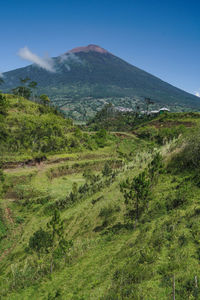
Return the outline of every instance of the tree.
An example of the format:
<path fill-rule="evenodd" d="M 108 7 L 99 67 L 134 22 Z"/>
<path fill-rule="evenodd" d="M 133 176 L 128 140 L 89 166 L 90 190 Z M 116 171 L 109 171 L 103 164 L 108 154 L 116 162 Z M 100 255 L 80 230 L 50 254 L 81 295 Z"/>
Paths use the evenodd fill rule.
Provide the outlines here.
<path fill-rule="evenodd" d="M 50 235 L 52 239 L 51 254 L 51 265 L 50 270 L 52 274 L 53 268 L 53 261 L 54 253 L 55 249 L 60 245 L 58 244 L 65 244 L 64 241 L 64 231 L 63 222 L 61 219 L 59 211 L 56 209 L 54 212 L 52 217 L 49 223 L 47 223 L 47 228 L 49 229 Z"/>
<path fill-rule="evenodd" d="M 48 253 L 48 250 L 51 246 L 52 248 L 53 241 L 52 237 L 50 233 L 45 231 L 41 228 L 39 230 L 34 233 L 32 237 L 30 237 L 29 242 L 29 246 L 32 250 L 36 251 L 39 255 L 39 257 L 41 253 Z"/>
<path fill-rule="evenodd" d="M 70 199 L 72 203 L 77 201 L 78 195 L 78 186 L 76 182 L 74 182 L 72 186 L 72 190 L 70 194 Z"/>
<path fill-rule="evenodd" d="M 42 94 L 41 96 L 40 94 L 40 99 L 42 104 L 46 105 L 50 104 L 50 100 L 48 96 L 46 94 Z"/>
<path fill-rule="evenodd" d="M 28 81 L 30 81 L 30 78 L 28 77 L 24 77 L 26 78 L 20 78 L 20 81 L 22 85 L 20 88 L 22 89 L 20 89 L 21 91 L 21 95 L 22 97 L 26 97 L 28 100 L 31 94 L 31 91 L 27 86 Z M 30 90 L 30 94 L 27 98 L 28 93 L 28 90 Z"/>
<path fill-rule="evenodd" d="M 35 94 L 34 90 L 35 90 L 37 86 L 37 82 L 33 81 L 31 81 L 28 86 L 32 91 L 33 97 L 34 102 L 35 100 Z"/>
<path fill-rule="evenodd" d="M 124 196 L 125 200 L 126 212 L 125 216 L 132 222 L 135 217 L 135 223 L 138 221 L 141 215 L 147 206 L 147 201 L 150 195 L 150 181 L 147 175 L 146 171 L 141 172 L 137 177 L 133 178 L 131 182 L 128 179 L 120 185 L 120 189 Z"/>
<path fill-rule="evenodd" d="M 59 242 L 59 247 L 61 251 L 61 254 L 64 255 L 65 261 L 66 264 L 67 252 L 73 245 L 73 241 L 71 240 L 67 240 L 69 241 L 65 240 L 67 239 L 61 238 Z"/>
<path fill-rule="evenodd" d="M 29 99 L 31 95 L 31 89 L 27 87 L 23 86 L 18 86 L 20 87 L 17 87 L 13 89 L 12 88 L 12 92 L 15 96 L 16 95 Z"/>
<path fill-rule="evenodd" d="M 28 77 L 24 77 L 26 78 L 21 78 L 19 79 L 21 84 L 21 85 L 13 89 L 12 88 L 12 93 L 15 95 L 21 96 L 28 99 L 30 98 L 32 92 L 30 88 L 29 89 L 28 81 L 30 81 L 30 78 Z"/>
<path fill-rule="evenodd" d="M 107 133 L 105 129 L 100 129 L 95 135 L 94 137 L 96 142 L 99 147 L 104 147 L 106 145 Z"/>
<path fill-rule="evenodd" d="M 5 116 L 7 115 L 8 106 L 8 102 L 5 95 L 1 94 L 0 95 L 0 115 Z"/>
<path fill-rule="evenodd" d="M 30 237 L 29 242 L 29 248 L 36 252 L 39 257 L 44 254 L 44 257 L 47 257 L 47 262 L 49 258 L 50 260 L 50 272 L 52 273 L 53 270 L 54 260 L 56 257 L 61 255 L 64 256 L 66 262 L 67 251 L 71 248 L 73 244 L 72 240 L 66 240 L 64 232 L 64 225 L 63 220 L 61 220 L 60 214 L 58 210 L 55 210 L 51 219 L 47 224 L 47 229 L 46 231 L 41 228 L 34 233 L 33 236 Z"/>
<path fill-rule="evenodd" d="M 5 121 L 7 115 L 8 109 L 8 101 L 5 95 L 1 94 L 0 95 L 0 153 L 4 147 L 5 143 L 6 145 L 8 144 L 3 142 L 6 142 L 8 135 L 8 131 L 7 125 Z"/>
<path fill-rule="evenodd" d="M 109 165 L 108 162 L 106 162 L 102 171 L 102 175 L 108 177 L 106 176 L 110 176 L 112 174 L 112 170 Z"/>
<path fill-rule="evenodd" d="M 5 178 L 2 167 L 2 163 L 0 161 L 0 196 L 3 194 L 4 190 L 4 184 Z"/>
<path fill-rule="evenodd" d="M 149 167 L 149 171 L 150 179 L 152 183 L 158 179 L 158 175 L 163 172 L 164 166 L 162 157 L 160 153 L 159 152 L 155 154 L 152 160 L 149 164 L 148 167 Z"/>

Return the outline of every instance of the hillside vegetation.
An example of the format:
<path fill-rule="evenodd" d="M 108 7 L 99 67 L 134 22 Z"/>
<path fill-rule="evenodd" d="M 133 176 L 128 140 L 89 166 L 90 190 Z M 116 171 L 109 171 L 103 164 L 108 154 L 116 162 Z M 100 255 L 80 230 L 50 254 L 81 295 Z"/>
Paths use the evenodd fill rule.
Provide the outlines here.
<path fill-rule="evenodd" d="M 8 162 L 27 159 L 45 159 L 46 156 L 50 154 L 63 153 L 71 153 L 86 149 L 96 149 L 104 145 L 106 142 L 107 137 L 105 132 L 103 131 L 98 132 L 94 135 L 83 133 L 78 127 L 74 125 L 72 120 L 64 118 L 63 114 L 58 111 L 53 106 L 38 104 L 27 100 L 22 97 L 10 95 L 0 94 L 0 158 L 3 162 L 10 161 Z"/>
<path fill-rule="evenodd" d="M 200 271 L 200 238 L 199 234 L 200 218 L 200 198 L 199 155 L 200 141 L 199 131 L 200 125 L 200 114 L 194 113 L 166 114 L 133 126 L 133 129 L 106 132 L 99 127 L 97 132 L 83 132 L 61 116 L 51 111 L 35 117 L 38 122 L 46 115 L 56 119 L 64 132 L 60 139 L 76 138 L 80 144 L 73 152 L 69 145 L 45 152 L 48 160 L 32 165 L 9 165 L 8 149 L 4 145 L 7 161 L 0 173 L 1 188 L 0 213 L 0 298 L 5 299 L 105 299 L 109 300 L 140 299 L 199 299 L 200 295 L 199 285 Z M 18 100 L 11 97 L 6 122 L 18 114 L 18 120 L 30 114 L 30 108 L 35 109 L 41 107 L 22 99 Z M 15 162 L 20 161 L 27 148 L 31 154 L 32 144 L 20 144 L 19 159 L 15 158 Z M 10 125 L 10 133 L 18 127 L 17 123 Z M 53 125 L 50 121 L 45 128 L 48 132 Z M 28 107 L 20 110 L 21 102 Z M 24 131 L 24 139 L 31 134 Z M 88 138 L 87 143 L 82 139 L 85 134 Z M 93 148 L 88 147 L 92 141 Z"/>

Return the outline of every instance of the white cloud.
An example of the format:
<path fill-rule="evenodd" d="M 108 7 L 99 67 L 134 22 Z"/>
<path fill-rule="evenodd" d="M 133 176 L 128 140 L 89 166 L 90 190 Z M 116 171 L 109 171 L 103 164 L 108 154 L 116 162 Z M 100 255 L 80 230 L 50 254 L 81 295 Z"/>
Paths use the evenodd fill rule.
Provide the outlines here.
<path fill-rule="evenodd" d="M 196 92 L 195 95 L 198 97 L 200 97 L 200 92 Z"/>
<path fill-rule="evenodd" d="M 0 78 L 4 77 L 3 76 L 3 75 L 0 71 Z"/>
<path fill-rule="evenodd" d="M 54 63 L 52 59 L 48 57 L 44 58 L 42 58 L 30 51 L 28 47 L 26 45 L 25 47 L 20 49 L 18 53 L 18 54 L 22 59 L 27 60 L 31 62 L 36 64 L 38 66 L 50 72 L 56 72 L 54 65 Z"/>
<path fill-rule="evenodd" d="M 69 53 L 71 52 L 63 54 L 58 57 L 59 59 L 59 63 L 63 65 L 65 65 L 66 69 L 69 71 L 71 70 L 70 63 L 70 62 L 74 61 L 72 62 L 78 63 L 82 63 L 81 59 L 73 53 Z"/>
<path fill-rule="evenodd" d="M 63 54 L 59 56 L 60 61 L 61 63 L 67 61 L 77 61 L 75 62 L 80 63 L 82 62 L 80 58 L 73 53 L 68 52 L 68 53 Z"/>
<path fill-rule="evenodd" d="M 25 47 L 20 49 L 18 53 L 18 54 L 22 59 L 27 60 L 46 70 L 50 72 L 59 72 L 61 67 L 64 65 L 67 70 L 70 71 L 71 69 L 70 64 L 72 61 L 76 63 L 82 63 L 81 59 L 76 55 L 73 53 L 66 53 L 62 55 L 60 55 L 56 61 L 55 61 L 47 55 L 44 57 L 40 57 L 32 52 L 26 45 Z"/>

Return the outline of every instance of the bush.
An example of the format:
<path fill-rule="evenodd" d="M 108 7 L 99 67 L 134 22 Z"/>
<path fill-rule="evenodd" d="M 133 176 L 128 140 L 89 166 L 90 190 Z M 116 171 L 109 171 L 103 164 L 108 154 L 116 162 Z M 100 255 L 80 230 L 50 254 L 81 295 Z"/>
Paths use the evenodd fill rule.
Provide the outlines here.
<path fill-rule="evenodd" d="M 35 251 L 39 253 L 42 252 L 47 252 L 49 247 L 51 247 L 53 242 L 52 239 L 51 234 L 45 231 L 41 228 L 39 230 L 34 233 L 32 237 L 30 237 L 29 242 L 29 247 Z"/>
<path fill-rule="evenodd" d="M 163 159 L 160 153 L 159 152 L 155 154 L 152 160 L 149 164 L 148 166 L 149 168 L 149 172 L 150 178 L 152 182 L 156 180 L 159 177 L 157 176 L 163 172 L 164 165 L 163 163 Z"/>
<path fill-rule="evenodd" d="M 111 216 L 113 213 L 118 212 L 120 211 L 120 207 L 118 206 L 113 206 L 115 207 L 110 206 L 106 206 L 106 207 L 101 208 L 99 215 L 99 217 L 105 218 L 105 219 Z"/>
<path fill-rule="evenodd" d="M 199 127 L 192 131 L 193 130 L 191 130 L 189 135 L 186 136 L 182 142 L 181 149 L 179 153 L 174 156 L 169 164 L 169 169 L 177 168 L 182 170 L 188 168 L 188 169 L 195 168 L 200 168 L 200 129 Z"/>
<path fill-rule="evenodd" d="M 95 141 L 98 146 L 99 147 L 103 148 L 106 144 L 107 137 L 107 133 L 105 129 L 102 129 L 100 130 L 96 133 L 94 137 Z"/>
<path fill-rule="evenodd" d="M 0 115 L 6 116 L 7 115 L 8 107 L 8 101 L 5 95 L 1 94 L 0 95 Z"/>
<path fill-rule="evenodd" d="M 109 165 L 108 162 L 106 162 L 102 171 L 102 175 L 108 177 L 106 176 L 110 176 L 112 174 L 112 170 Z"/>
<path fill-rule="evenodd" d="M 170 193 L 167 198 L 166 201 L 166 207 L 168 211 L 174 209 L 179 208 L 179 207 L 184 205 L 188 203 L 188 197 L 190 189 L 188 185 L 184 183 L 181 184 L 181 185 L 176 188 L 178 188 L 176 192 L 174 194 Z"/>
<path fill-rule="evenodd" d="M 16 223 L 21 224 L 25 222 L 23 221 L 25 221 L 23 217 L 19 216 L 17 216 L 16 219 Z"/>
<path fill-rule="evenodd" d="M 184 129 L 186 128 L 182 125 L 178 126 L 174 126 L 170 128 L 159 128 L 159 129 L 152 127 L 143 127 L 138 129 L 136 133 L 141 138 L 156 142 L 157 144 L 162 145 L 163 145 L 171 140 L 175 139 L 173 138 L 178 138 L 180 134 L 184 133 L 186 129 Z"/>

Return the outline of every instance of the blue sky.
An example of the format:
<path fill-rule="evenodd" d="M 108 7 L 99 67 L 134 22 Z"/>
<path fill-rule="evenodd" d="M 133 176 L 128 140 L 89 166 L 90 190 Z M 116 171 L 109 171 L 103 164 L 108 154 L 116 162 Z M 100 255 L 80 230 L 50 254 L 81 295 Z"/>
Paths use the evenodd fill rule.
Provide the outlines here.
<path fill-rule="evenodd" d="M 2 0 L 0 4 L 1 11 L 0 24 L 1 31 L 0 58 L 0 73 L 30 64 L 23 60 L 17 55 L 20 48 L 26 46 L 37 55 L 44 56 L 46 52 L 50 56 L 57 56 L 75 47 L 90 44 L 95 44 L 99 45 L 132 64 L 153 74 L 170 83 L 191 93 L 200 93 L 200 0 L 181 1 L 161 0 L 139 0 L 135 1 L 123 0 L 83 0 L 69 1 L 65 0 L 47 1 Z"/>

